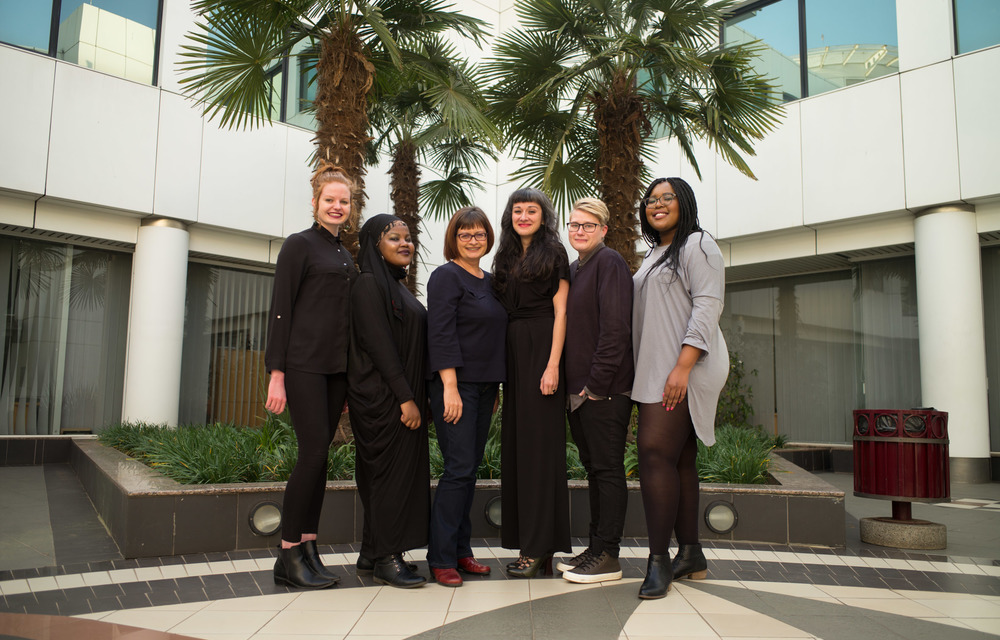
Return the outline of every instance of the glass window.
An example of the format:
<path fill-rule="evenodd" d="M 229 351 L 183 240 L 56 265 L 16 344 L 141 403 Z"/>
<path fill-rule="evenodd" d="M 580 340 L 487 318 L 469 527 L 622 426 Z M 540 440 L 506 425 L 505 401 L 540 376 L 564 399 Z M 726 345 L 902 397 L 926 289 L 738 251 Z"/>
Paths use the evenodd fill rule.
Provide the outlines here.
<path fill-rule="evenodd" d="M 55 2 L 0 0 L 0 41 L 51 55 L 63 60 L 106 73 L 147 84 L 153 84 L 155 79 L 156 41 L 160 0 L 63 0 Z M 58 14 L 58 26 L 54 39 L 51 33 L 54 7 Z M 54 51 L 49 48 L 53 42 L 55 46 Z"/>
<path fill-rule="evenodd" d="M 1000 44 L 1000 3 L 995 0 L 955 0 L 954 8 L 956 35 L 956 51 L 960 54 L 995 45 Z"/>
<path fill-rule="evenodd" d="M 781 101 L 785 102 L 803 97 L 801 85 L 798 0 L 780 0 L 779 1 L 741 14 L 725 23 L 722 41 L 727 44 L 745 44 L 759 39 L 763 48 L 755 65 L 756 71 L 772 79 L 781 94 Z"/>
<path fill-rule="evenodd" d="M 754 4 L 750 9 L 725 22 L 722 43 L 746 43 L 759 40 L 762 48 L 755 66 L 757 71 L 773 80 L 783 101 L 789 101 L 897 72 L 899 68 L 896 26 L 896 0 L 779 0 L 772 3 Z M 804 70 L 800 64 L 804 58 L 807 62 Z"/>
<path fill-rule="evenodd" d="M 51 0 L 45 1 L 0 0 L 0 41 L 42 53 L 48 53 L 50 45 L 50 37 L 53 7 Z"/>
<path fill-rule="evenodd" d="M 808 95 L 814 95 L 899 71 L 895 0 L 806 0 L 805 7 L 808 62 Z"/>
<path fill-rule="evenodd" d="M 290 124 L 313 130 L 317 128 L 313 105 L 317 91 L 316 80 L 316 53 L 309 42 L 303 41 L 297 45 L 293 51 L 293 55 L 289 57 L 289 89 L 287 94 L 286 117 L 285 121 Z"/>
<path fill-rule="evenodd" d="M 109 74 L 148 84 L 153 84 L 155 60 L 158 0 L 62 0 L 56 57 Z"/>
<path fill-rule="evenodd" d="M 6 305 L 6 322 L 1 329 L 3 341 L 2 379 L 0 389 L 0 435 L 39 435 L 86 431 L 97 432 L 102 426 L 121 420 L 131 264 L 131 255 L 63 245 L 4 237 L 0 239 L 0 297 Z"/>
<path fill-rule="evenodd" d="M 912 257 L 860 264 L 855 270 L 727 285 L 724 312 L 720 320 L 730 351 L 743 361 L 753 393 L 754 422 L 794 441 L 837 443 L 851 442 L 853 408 L 906 408 L 920 405 L 919 350 L 917 332 L 915 271 Z"/>
<path fill-rule="evenodd" d="M 188 271 L 185 330 L 182 357 L 182 376 L 179 413 L 179 423 L 186 424 L 232 423 L 248 426 L 258 426 L 264 417 L 263 401 L 266 395 L 266 379 L 264 352 L 273 276 L 195 263 L 190 263 Z"/>

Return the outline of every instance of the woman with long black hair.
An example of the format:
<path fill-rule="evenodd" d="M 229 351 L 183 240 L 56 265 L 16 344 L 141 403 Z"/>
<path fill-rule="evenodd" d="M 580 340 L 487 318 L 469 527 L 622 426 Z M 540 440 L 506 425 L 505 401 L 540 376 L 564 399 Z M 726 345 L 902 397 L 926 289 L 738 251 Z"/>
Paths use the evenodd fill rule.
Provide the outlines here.
<path fill-rule="evenodd" d="M 725 277 L 723 257 L 714 239 L 699 226 L 696 201 L 691 187 L 681 178 L 659 178 L 651 183 L 640 203 L 639 218 L 644 239 L 652 246 L 634 277 L 633 338 L 635 373 L 631 397 L 639 406 L 638 446 L 640 481 L 648 532 L 650 553 L 646 575 L 638 597 L 648 599 L 665 597 L 672 579 L 685 577 L 704 578 L 708 566 L 698 541 L 699 486 L 696 466 L 697 438 L 709 446 L 715 443 L 714 422 L 719 394 L 729 373 L 728 350 L 718 322 L 723 308 Z M 670 533 L 675 532 L 680 551 L 671 565 L 669 553 Z"/>
<path fill-rule="evenodd" d="M 508 320 L 501 446 L 502 547 L 521 550 L 518 560 L 507 567 L 510 576 L 532 578 L 540 571 L 551 575 L 552 554 L 570 550 L 568 491 L 565 463 L 565 383 L 560 366 L 566 331 L 566 306 L 569 287 L 567 254 L 559 240 L 554 209 L 548 197 L 540 191 L 528 188 L 515 191 L 509 198 L 501 219 L 501 237 L 493 268 L 495 292 L 508 312 Z"/>
<path fill-rule="evenodd" d="M 347 393 L 347 357 L 350 319 L 349 302 L 351 282 L 358 276 L 351 255 L 341 244 L 340 231 L 357 223 L 358 216 L 351 210 L 354 183 L 339 169 L 324 161 L 312 176 L 314 225 L 306 230 L 287 237 L 277 258 L 271 302 L 265 363 L 270 376 L 265 409 L 280 414 L 287 404 L 298 445 L 298 457 L 284 492 L 281 546 L 274 568 L 274 582 L 301 588 L 326 588 L 340 579 L 323 566 L 315 544 L 325 490 L 328 453 Z"/>

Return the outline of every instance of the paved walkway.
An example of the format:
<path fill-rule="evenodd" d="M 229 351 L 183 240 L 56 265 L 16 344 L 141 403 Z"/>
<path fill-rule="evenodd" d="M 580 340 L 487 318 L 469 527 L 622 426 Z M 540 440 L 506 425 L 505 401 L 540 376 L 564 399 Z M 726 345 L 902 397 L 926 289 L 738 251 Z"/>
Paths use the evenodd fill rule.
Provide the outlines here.
<path fill-rule="evenodd" d="M 860 543 L 856 520 L 869 515 L 888 515 L 889 502 L 853 497 L 850 474 L 821 474 L 823 478 L 847 492 L 847 548 L 836 550 L 740 543 L 714 543 L 705 550 L 710 559 L 709 580 L 676 582 L 666 599 L 642 602 L 635 597 L 645 568 L 645 540 L 627 539 L 623 552 L 624 580 L 592 586 L 573 585 L 556 576 L 526 580 L 507 579 L 502 570 L 512 553 L 495 546 L 495 540 L 477 540 L 476 555 L 494 568 L 490 578 L 468 579 L 461 589 L 431 585 L 408 591 L 378 586 L 353 574 L 356 549 L 348 545 L 320 547 L 325 559 L 344 579 L 339 587 L 319 592 L 298 592 L 274 585 L 271 575 L 272 550 L 130 560 L 121 559 L 91 510 L 79 507 L 82 488 L 66 465 L 43 466 L 0 469 L 0 638 L 41 638 L 73 640 L 195 638 L 229 640 L 427 638 L 572 638 L 580 640 L 626 638 L 813 638 L 855 640 L 863 638 L 954 639 L 997 637 L 1000 625 L 1000 485 L 956 485 L 950 506 L 914 504 L 914 516 L 948 525 L 949 547 L 941 552 L 899 551 Z M 422 553 L 410 554 L 428 576 Z"/>

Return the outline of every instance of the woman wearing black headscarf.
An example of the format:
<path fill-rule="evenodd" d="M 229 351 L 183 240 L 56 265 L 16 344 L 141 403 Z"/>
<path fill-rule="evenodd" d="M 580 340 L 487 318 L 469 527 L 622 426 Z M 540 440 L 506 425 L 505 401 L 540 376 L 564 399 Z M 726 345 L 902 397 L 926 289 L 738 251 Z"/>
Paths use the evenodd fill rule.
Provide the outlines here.
<path fill-rule="evenodd" d="M 361 273 L 351 290 L 351 337 L 348 366 L 348 402 L 356 449 L 356 480 L 364 508 L 364 522 L 360 566 L 373 566 L 373 580 L 381 584 L 405 588 L 422 586 L 427 579 L 414 573 L 403 559 L 403 552 L 427 545 L 430 502 L 427 425 L 426 420 L 426 309 L 402 284 L 414 250 L 407 225 L 394 215 L 382 214 L 369 219 L 361 229 L 359 260 Z"/>

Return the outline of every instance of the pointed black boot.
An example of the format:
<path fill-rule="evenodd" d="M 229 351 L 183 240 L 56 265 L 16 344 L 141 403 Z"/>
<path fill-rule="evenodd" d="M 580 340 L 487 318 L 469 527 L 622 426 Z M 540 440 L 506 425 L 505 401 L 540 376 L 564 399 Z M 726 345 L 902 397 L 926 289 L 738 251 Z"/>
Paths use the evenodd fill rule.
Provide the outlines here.
<path fill-rule="evenodd" d="M 707 560 L 703 553 L 701 544 L 694 544 L 690 545 L 680 545 L 678 552 L 674 559 L 672 564 L 673 572 L 673 579 L 678 580 L 684 578 L 690 578 L 696 580 L 701 580 L 707 578 Z"/>
<path fill-rule="evenodd" d="M 305 558 L 301 543 L 288 549 L 280 548 L 274 567 L 274 580 L 276 584 L 282 584 L 296 588 L 311 589 L 321 589 L 333 586 L 335 582 L 318 576 L 311 568 Z"/>
<path fill-rule="evenodd" d="M 402 554 L 395 554 L 382 557 L 376 559 L 373 571 L 373 580 L 377 583 L 400 588 L 409 588 L 420 587 L 426 583 L 426 578 L 415 574 L 410 571 L 403 559 Z"/>
<path fill-rule="evenodd" d="M 654 599 L 663 598 L 668 592 L 672 578 L 672 567 L 670 558 L 669 554 L 651 554 L 648 560 L 647 571 L 645 579 L 641 586 L 638 597 L 642 599 Z"/>
<path fill-rule="evenodd" d="M 332 572 L 324 566 L 320 557 L 315 539 L 314 540 L 304 541 L 300 545 L 303 549 L 303 555 L 313 572 L 319 577 L 336 583 L 340 581 L 340 577 Z"/>

